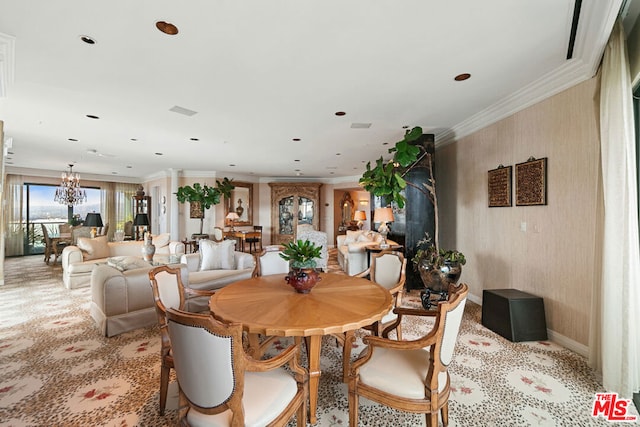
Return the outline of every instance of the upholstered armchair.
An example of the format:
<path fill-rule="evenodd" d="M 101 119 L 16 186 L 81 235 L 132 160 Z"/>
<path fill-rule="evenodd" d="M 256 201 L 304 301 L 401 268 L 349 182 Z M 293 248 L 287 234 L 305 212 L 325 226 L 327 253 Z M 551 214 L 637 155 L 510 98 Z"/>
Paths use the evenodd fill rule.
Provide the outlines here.
<path fill-rule="evenodd" d="M 290 425 L 289 421 L 295 414 L 297 427 L 306 426 L 308 389 L 307 373 L 298 363 L 300 345 L 288 347 L 277 356 L 266 360 L 255 360 L 244 352 L 242 341 L 242 324 L 226 324 L 218 321 L 210 315 L 198 315 L 172 309 L 167 309 L 168 332 L 172 345 L 173 359 L 179 387 L 179 422 L 183 425 L 202 426 L 206 425 L 225 426 L 281 426 Z M 288 372 L 282 368 L 286 363 L 289 368 Z"/>
<path fill-rule="evenodd" d="M 356 427 L 358 423 L 359 397 L 364 397 L 377 403 L 403 411 L 426 414 L 426 426 L 438 426 L 438 417 L 440 413 L 444 427 L 448 426 L 448 404 L 450 393 L 450 380 L 448 368 L 452 360 L 468 292 L 468 285 L 462 284 L 457 287 L 450 287 L 449 300 L 440 302 L 436 310 L 427 311 L 414 309 L 396 308 L 397 323 L 401 322 L 402 315 L 435 316 L 434 328 L 423 337 L 409 341 L 397 341 L 375 336 L 364 337 L 363 341 L 366 346 L 358 359 L 351 364 L 349 372 L 349 427 Z M 383 331 L 383 337 L 398 325 L 392 324 Z"/>

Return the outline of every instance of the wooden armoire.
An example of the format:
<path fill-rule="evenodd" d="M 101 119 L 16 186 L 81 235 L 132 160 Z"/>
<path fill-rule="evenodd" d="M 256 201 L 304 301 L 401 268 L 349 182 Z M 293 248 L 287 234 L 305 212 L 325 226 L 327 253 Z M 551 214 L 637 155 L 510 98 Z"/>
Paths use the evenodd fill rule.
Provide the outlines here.
<path fill-rule="evenodd" d="M 319 230 L 320 218 L 320 191 L 321 183 L 269 183 L 271 190 L 271 224 L 272 228 L 271 239 L 271 244 L 283 244 L 296 239 L 298 226 L 305 224 L 311 225 L 314 229 Z"/>

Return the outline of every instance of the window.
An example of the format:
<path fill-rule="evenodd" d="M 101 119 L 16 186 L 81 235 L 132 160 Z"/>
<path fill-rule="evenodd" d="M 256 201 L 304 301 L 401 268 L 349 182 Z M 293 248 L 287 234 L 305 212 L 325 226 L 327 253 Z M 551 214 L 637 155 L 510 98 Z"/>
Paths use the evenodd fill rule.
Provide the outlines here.
<path fill-rule="evenodd" d="M 23 198 L 25 202 L 22 207 L 24 220 L 22 225 L 24 232 L 24 254 L 39 254 L 44 252 L 44 246 L 42 228 L 40 224 L 45 224 L 51 234 L 58 234 L 58 225 L 67 222 L 75 215 L 79 215 L 81 219 L 85 218 L 87 213 L 101 211 L 100 190 L 93 188 L 84 188 L 87 195 L 87 202 L 73 207 L 69 207 L 54 201 L 54 197 L 57 186 L 25 183 L 23 187 Z"/>

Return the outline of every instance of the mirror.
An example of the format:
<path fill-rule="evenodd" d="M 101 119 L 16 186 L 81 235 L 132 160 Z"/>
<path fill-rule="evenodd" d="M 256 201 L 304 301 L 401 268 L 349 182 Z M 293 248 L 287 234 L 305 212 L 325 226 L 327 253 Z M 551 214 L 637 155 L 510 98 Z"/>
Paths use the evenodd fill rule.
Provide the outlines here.
<path fill-rule="evenodd" d="M 342 225 L 346 226 L 350 224 L 351 220 L 353 219 L 354 211 L 354 203 L 351 197 L 350 193 L 346 192 L 343 196 L 341 201 L 342 215 Z"/>
<path fill-rule="evenodd" d="M 237 213 L 240 218 L 234 221 L 234 225 L 237 226 L 252 225 L 253 221 L 252 217 L 253 205 L 252 196 L 253 184 L 249 183 L 235 182 L 234 180 L 233 184 L 235 187 L 231 192 L 230 198 L 226 199 L 226 214 L 233 211 Z"/>

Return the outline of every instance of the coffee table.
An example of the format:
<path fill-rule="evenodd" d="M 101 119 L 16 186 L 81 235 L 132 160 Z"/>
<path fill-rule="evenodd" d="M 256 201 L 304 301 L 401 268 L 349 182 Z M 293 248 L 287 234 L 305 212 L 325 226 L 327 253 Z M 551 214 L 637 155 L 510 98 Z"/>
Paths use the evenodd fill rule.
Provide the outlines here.
<path fill-rule="evenodd" d="M 320 273 L 321 281 L 307 294 L 300 294 L 285 282 L 283 274 L 257 277 L 233 283 L 219 290 L 211 297 L 209 306 L 214 317 L 222 321 L 242 323 L 244 328 L 253 339 L 250 343 L 251 348 L 257 348 L 256 335 L 305 337 L 307 341 L 309 372 L 309 416 L 311 424 L 316 423 L 316 412 L 320 374 L 320 353 L 322 336 L 333 334 L 347 334 L 345 345 L 349 344 L 355 330 L 380 320 L 390 309 L 392 305 L 391 295 L 385 288 L 365 279 L 340 274 Z"/>

